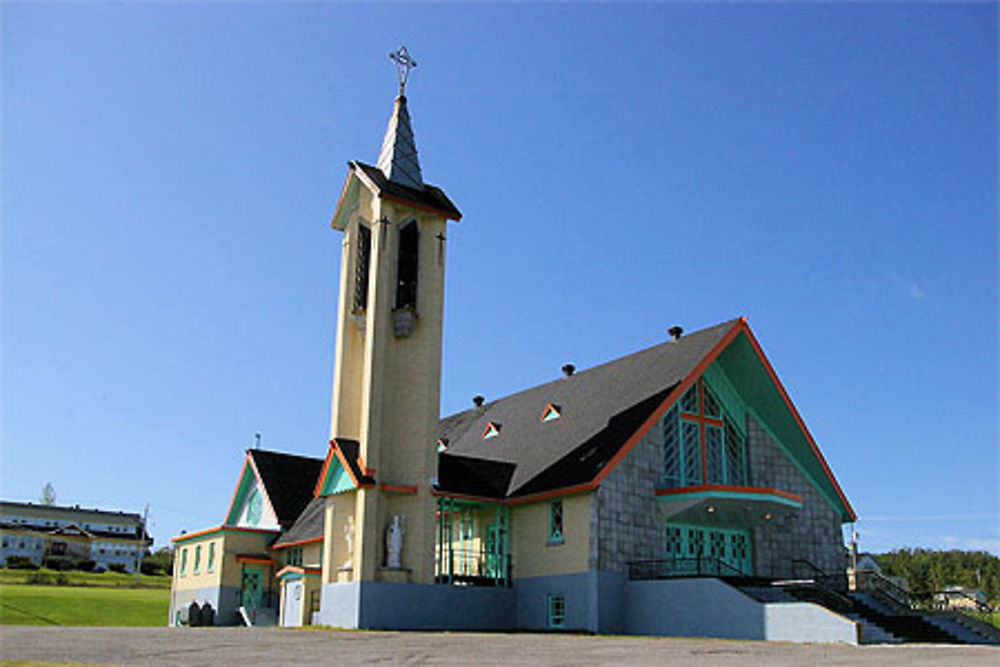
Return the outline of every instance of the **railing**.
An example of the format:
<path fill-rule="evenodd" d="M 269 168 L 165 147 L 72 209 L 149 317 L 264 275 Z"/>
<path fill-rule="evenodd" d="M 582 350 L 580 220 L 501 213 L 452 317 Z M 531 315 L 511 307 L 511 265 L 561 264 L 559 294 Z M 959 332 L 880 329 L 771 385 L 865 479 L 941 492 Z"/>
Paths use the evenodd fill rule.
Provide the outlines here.
<path fill-rule="evenodd" d="M 706 557 L 680 558 L 665 560 L 648 560 L 634 561 L 627 564 L 629 580 L 648 580 L 693 577 L 723 577 L 744 578 L 749 577 L 746 573 L 718 558 Z"/>
<path fill-rule="evenodd" d="M 878 572 L 867 572 L 864 589 L 870 591 L 880 597 L 885 601 L 907 610 L 912 608 L 910 591 L 894 582 L 886 576 Z"/>
<path fill-rule="evenodd" d="M 838 574 L 831 574 L 826 572 L 808 560 L 804 559 L 792 559 L 792 568 L 793 578 L 800 579 L 808 579 L 823 587 L 832 591 L 837 592 L 844 590 L 846 582 L 845 576 Z"/>
<path fill-rule="evenodd" d="M 440 583 L 455 583 L 469 585 L 508 586 L 510 579 L 510 555 L 490 553 L 483 550 L 457 549 L 446 550 L 442 554 L 439 550 L 435 556 L 435 580 Z"/>

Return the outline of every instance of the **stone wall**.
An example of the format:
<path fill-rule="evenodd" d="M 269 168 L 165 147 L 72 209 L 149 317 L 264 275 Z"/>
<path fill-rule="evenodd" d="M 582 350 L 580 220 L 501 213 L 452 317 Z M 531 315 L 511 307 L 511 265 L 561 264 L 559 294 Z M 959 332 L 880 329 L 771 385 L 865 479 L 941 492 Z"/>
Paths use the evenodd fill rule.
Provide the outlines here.
<path fill-rule="evenodd" d="M 591 506 L 590 555 L 589 569 L 625 573 L 628 562 L 643 559 L 656 559 L 664 557 L 665 525 L 657 506 L 655 487 L 661 475 L 662 455 L 661 429 L 655 426 L 617 466 L 600 485 Z"/>
<path fill-rule="evenodd" d="M 806 571 L 793 572 L 792 561 L 796 559 L 808 560 L 828 574 L 840 574 L 846 571 L 846 558 L 839 515 L 806 477 L 786 456 L 766 431 L 751 415 L 747 417 L 750 478 L 752 486 L 769 487 L 793 493 L 802 497 L 802 508 L 791 516 L 775 518 L 769 525 L 756 528 L 753 533 L 756 575 L 770 577 L 805 576 Z"/>

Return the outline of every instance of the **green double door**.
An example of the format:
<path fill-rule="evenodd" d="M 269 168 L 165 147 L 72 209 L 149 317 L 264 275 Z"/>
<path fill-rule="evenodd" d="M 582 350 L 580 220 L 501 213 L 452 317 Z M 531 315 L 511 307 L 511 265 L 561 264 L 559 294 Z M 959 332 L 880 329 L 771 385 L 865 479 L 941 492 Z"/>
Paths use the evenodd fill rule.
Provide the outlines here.
<path fill-rule="evenodd" d="M 739 573 L 748 576 L 753 574 L 751 541 L 749 532 L 745 530 L 677 524 L 666 524 L 666 554 L 668 559 L 673 559 L 690 567 L 692 562 L 704 562 L 707 569 L 711 571 L 713 563 L 722 563 L 719 574 L 723 576 Z"/>
<path fill-rule="evenodd" d="M 243 571 L 241 591 L 241 599 L 242 605 L 249 610 L 261 607 L 263 595 L 263 589 L 264 573 L 262 569 L 248 567 Z"/>

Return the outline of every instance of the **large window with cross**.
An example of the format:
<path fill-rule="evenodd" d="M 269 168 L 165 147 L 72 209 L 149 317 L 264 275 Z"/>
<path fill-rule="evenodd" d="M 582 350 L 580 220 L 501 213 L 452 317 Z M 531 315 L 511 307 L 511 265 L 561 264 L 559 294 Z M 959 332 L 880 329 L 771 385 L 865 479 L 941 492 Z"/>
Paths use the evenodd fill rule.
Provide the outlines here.
<path fill-rule="evenodd" d="M 746 435 L 742 427 L 726 408 L 711 385 L 703 378 L 698 378 L 659 423 L 663 445 L 663 487 L 670 488 L 708 484 L 744 486 L 747 480 Z"/>

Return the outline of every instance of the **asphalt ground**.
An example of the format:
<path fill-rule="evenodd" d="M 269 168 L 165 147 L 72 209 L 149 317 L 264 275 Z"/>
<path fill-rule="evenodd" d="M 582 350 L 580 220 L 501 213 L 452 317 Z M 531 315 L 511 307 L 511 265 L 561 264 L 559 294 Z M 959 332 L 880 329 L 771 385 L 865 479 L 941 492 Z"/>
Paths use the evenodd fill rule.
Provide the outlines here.
<path fill-rule="evenodd" d="M 744 641 L 514 633 L 508 634 L 294 630 L 247 628 L 97 628 L 2 626 L 0 630 L 0 660 L 109 665 L 350 665 L 374 664 L 487 665 L 669 665 L 705 667 L 736 665 L 798 666 L 803 665 L 877 665 L 881 667 L 939 665 L 971 667 L 1000 665 L 1000 647 L 925 645 L 885 646 L 853 646 Z"/>

